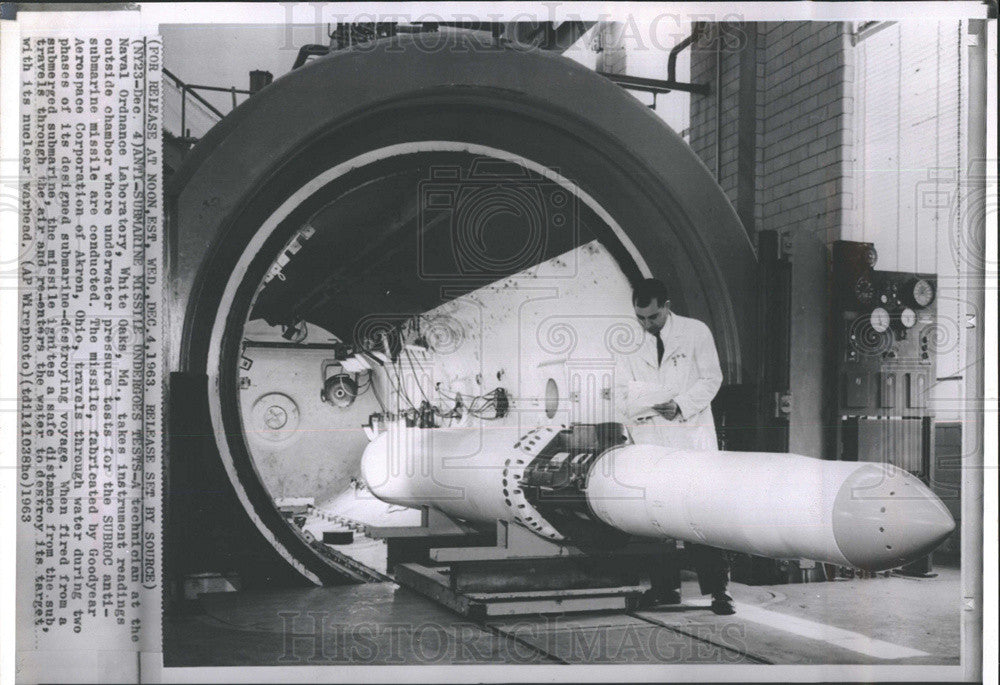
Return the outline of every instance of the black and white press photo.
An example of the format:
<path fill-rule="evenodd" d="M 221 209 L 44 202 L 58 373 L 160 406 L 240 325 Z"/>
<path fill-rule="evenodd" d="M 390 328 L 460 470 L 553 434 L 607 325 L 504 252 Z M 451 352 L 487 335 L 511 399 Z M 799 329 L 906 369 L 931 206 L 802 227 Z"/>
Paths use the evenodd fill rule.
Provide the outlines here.
<path fill-rule="evenodd" d="M 996 571 L 983 565 L 996 554 L 996 3 L 423 3 L 244 3 L 56 6 L 3 4 L 3 304 L 6 490 L 16 502 L 16 651 L 6 673 L 17 682 L 345 681 L 978 680 L 996 678 Z"/>

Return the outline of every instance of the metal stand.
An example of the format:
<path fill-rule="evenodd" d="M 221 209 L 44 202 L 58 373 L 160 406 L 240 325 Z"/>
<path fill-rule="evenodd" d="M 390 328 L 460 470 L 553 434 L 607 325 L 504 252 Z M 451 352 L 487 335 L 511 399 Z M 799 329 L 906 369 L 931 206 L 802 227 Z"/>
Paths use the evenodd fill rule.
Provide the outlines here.
<path fill-rule="evenodd" d="M 425 509 L 423 526 L 404 528 L 368 528 L 368 536 L 386 538 L 389 552 L 389 569 L 397 583 L 421 594 L 464 616 L 478 618 L 532 614 L 635 609 L 641 595 L 650 589 L 650 559 L 663 560 L 665 543 L 634 543 L 615 551 L 582 553 L 577 547 L 546 541 L 516 523 L 497 521 L 495 531 L 483 531 L 455 521 L 432 509 Z"/>

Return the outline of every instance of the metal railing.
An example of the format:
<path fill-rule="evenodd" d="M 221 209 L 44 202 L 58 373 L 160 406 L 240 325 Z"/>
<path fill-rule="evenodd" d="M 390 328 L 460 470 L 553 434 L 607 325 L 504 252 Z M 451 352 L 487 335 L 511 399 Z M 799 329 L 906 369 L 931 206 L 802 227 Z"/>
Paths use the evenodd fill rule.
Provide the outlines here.
<path fill-rule="evenodd" d="M 220 92 L 230 93 L 232 98 L 232 110 L 238 106 L 237 95 L 251 95 L 252 91 L 234 87 L 225 87 L 189 84 L 185 82 L 164 67 L 163 74 L 168 77 L 181 92 L 181 122 L 180 126 L 182 138 L 190 138 L 190 132 L 187 128 L 187 99 L 189 95 L 221 120 L 226 115 L 196 91 Z"/>

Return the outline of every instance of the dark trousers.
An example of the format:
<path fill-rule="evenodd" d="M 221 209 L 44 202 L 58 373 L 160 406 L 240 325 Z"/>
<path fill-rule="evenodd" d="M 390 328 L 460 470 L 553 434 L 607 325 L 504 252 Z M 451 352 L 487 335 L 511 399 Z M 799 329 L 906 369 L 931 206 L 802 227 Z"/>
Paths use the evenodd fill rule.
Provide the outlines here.
<path fill-rule="evenodd" d="M 684 545 L 698 578 L 701 594 L 706 595 L 726 592 L 730 567 L 728 557 L 722 549 L 685 541 Z M 665 553 L 662 557 L 653 561 L 650 570 L 651 589 L 654 595 L 661 596 L 667 592 L 680 590 L 680 569 L 676 557 Z"/>

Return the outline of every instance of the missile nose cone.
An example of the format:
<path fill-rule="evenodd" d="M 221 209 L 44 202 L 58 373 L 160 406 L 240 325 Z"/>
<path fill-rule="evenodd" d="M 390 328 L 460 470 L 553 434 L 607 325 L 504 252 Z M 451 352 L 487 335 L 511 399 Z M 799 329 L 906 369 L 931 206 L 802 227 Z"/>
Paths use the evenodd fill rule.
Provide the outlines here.
<path fill-rule="evenodd" d="M 406 472 L 402 462 L 402 451 L 399 447 L 399 440 L 392 441 L 393 435 L 387 431 L 374 439 L 364 450 L 360 465 L 361 477 L 371 494 L 384 501 L 388 501 L 405 496 L 406 479 L 398 476 Z"/>
<path fill-rule="evenodd" d="M 871 464 L 858 469 L 848 477 L 837 494 L 833 510 L 833 529 L 836 542 L 845 558 L 854 566 L 863 570 L 878 571 L 896 568 L 928 554 L 941 544 L 955 528 L 955 521 L 940 499 L 917 478 L 903 470 L 880 464 Z"/>
<path fill-rule="evenodd" d="M 363 453 L 360 465 L 361 477 L 372 493 L 377 497 L 388 482 L 388 461 L 386 453 L 381 444 L 373 442 L 366 447 Z"/>

